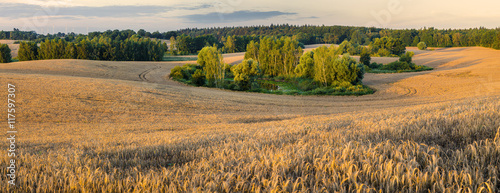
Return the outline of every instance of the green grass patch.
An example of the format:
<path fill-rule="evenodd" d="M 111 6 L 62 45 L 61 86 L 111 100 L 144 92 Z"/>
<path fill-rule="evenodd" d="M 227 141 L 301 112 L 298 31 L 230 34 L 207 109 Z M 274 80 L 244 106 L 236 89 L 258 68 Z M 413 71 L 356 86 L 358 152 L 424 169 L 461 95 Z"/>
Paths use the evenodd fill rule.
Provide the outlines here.
<path fill-rule="evenodd" d="M 367 73 L 399 73 L 412 72 L 429 71 L 434 69 L 431 67 L 426 66 L 422 65 L 416 65 L 412 63 L 410 64 L 403 63 L 398 61 L 384 65 L 382 64 L 373 63 L 369 65 L 371 66 L 365 66 L 365 69 Z"/>
<path fill-rule="evenodd" d="M 164 56 L 162 61 L 195 61 L 197 60 L 197 56 L 190 57 L 182 56 Z"/>

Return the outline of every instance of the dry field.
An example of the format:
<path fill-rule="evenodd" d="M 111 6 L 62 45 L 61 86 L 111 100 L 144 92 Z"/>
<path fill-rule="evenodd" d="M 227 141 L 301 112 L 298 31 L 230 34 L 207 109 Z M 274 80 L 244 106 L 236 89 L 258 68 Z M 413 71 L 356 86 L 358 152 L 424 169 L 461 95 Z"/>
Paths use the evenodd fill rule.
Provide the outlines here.
<path fill-rule="evenodd" d="M 416 64 L 434 67 L 434 71 L 393 74 L 365 74 L 364 83 L 378 91 L 374 95 L 356 96 L 285 96 L 192 87 L 164 78 L 174 66 L 184 64 L 177 62 L 122 62 L 71 60 L 49 60 L 0 64 L 0 99 L 7 99 L 7 82 L 17 86 L 18 167 L 17 188 L 7 186 L 7 141 L 0 143 L 1 164 L 0 173 L 0 192 L 298 192 L 500 192 L 500 186 L 500 51 L 475 47 L 441 49 L 433 51 L 417 51 L 414 59 Z M 224 55 L 227 62 L 238 62 L 243 56 L 239 54 Z M 6 117 L 7 104 L 0 104 L 1 115 Z M 377 62 L 397 60 L 393 58 L 373 58 Z M 0 124 L 6 130 L 6 119 L 2 118 Z"/>

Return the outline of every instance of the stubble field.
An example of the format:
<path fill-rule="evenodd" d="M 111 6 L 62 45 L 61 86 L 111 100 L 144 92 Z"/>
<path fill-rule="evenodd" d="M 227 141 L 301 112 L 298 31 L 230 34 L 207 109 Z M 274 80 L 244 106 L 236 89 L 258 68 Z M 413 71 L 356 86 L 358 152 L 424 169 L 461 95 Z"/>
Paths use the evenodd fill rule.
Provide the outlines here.
<path fill-rule="evenodd" d="M 433 67 L 433 71 L 393 74 L 366 74 L 363 83 L 377 90 L 375 94 L 362 96 L 285 96 L 231 91 L 187 86 L 164 77 L 174 66 L 184 64 L 177 62 L 118 62 L 75 60 L 50 60 L 0 64 L 0 85 L 4 85 L 0 98 L 7 98 L 7 82 L 17 86 L 17 115 L 19 162 L 17 188 L 1 185 L 0 192 L 277 192 L 458 192 L 500 192 L 500 112 L 500 51 L 475 47 L 439 49 L 432 51 L 409 50 L 416 52 L 415 64 Z M 8 141 L 0 144 L 1 164 L 1 182 L 6 184 Z M 244 57 L 240 54 L 225 55 L 226 63 L 239 62 Z M 395 58 L 374 58 L 373 61 L 387 63 Z M 7 112 L 5 104 L 0 106 L 0 112 Z M 6 126 L 6 119 L 2 119 L 0 124 Z"/>

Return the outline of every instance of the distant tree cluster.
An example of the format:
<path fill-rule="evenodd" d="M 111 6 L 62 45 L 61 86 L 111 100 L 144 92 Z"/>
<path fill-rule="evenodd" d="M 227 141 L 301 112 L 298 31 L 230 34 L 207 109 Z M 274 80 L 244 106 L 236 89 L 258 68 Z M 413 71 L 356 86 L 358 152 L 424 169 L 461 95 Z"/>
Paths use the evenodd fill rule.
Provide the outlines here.
<path fill-rule="evenodd" d="M 92 39 L 84 39 L 78 42 L 68 42 L 63 39 L 46 40 L 40 44 L 40 48 L 35 42 L 21 42 L 18 54 L 19 61 L 41 59 L 79 59 L 100 60 L 123 61 L 161 61 L 167 49 L 167 46 L 159 41 L 154 41 L 148 38 L 142 38 L 136 35 L 132 35 L 131 37 L 121 41 L 117 40 L 113 40 L 109 37 L 101 36 L 97 36 Z"/>
<path fill-rule="evenodd" d="M 37 39 L 38 34 L 34 31 L 20 31 L 19 29 L 15 28 L 14 27 L 13 31 L 0 31 L 0 39 L 4 39 L 19 40 L 33 40 Z"/>
<path fill-rule="evenodd" d="M 218 48 L 222 48 L 221 52 L 225 53 L 244 52 L 246 49 L 247 44 L 251 41 L 258 41 L 260 37 L 254 36 L 230 36 L 218 38 L 212 35 L 203 35 L 194 37 L 183 35 L 179 36 L 170 38 L 171 48 L 171 52 L 174 56 L 178 54 L 181 55 L 194 54 L 201 50 L 203 47 L 210 46 L 214 46 Z"/>
<path fill-rule="evenodd" d="M 384 37 L 382 38 L 377 38 L 372 42 L 369 45 L 369 49 L 372 54 L 378 56 L 399 56 L 405 53 L 406 49 L 406 48 L 402 40 L 398 38 Z"/>
<path fill-rule="evenodd" d="M 398 61 L 396 61 L 386 64 L 369 63 L 369 60 L 362 63 L 366 66 L 365 67 L 368 72 L 377 73 L 390 73 L 411 72 L 415 72 L 419 71 L 432 70 L 433 68 L 422 65 L 416 65 L 416 64 L 412 62 L 412 57 L 414 56 L 414 52 L 405 52 L 407 53 L 401 55 Z"/>

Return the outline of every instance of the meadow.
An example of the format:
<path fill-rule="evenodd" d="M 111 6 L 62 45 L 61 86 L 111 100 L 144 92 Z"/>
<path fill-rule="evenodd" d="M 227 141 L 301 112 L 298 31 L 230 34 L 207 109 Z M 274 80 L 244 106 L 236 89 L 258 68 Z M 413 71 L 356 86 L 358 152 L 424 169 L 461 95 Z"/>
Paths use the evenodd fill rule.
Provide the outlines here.
<path fill-rule="evenodd" d="M 391 74 L 366 74 L 363 83 L 376 90 L 375 94 L 359 96 L 301 96 L 273 95 L 188 86 L 165 78 L 172 68 L 186 62 L 132 62 L 69 60 L 45 60 L 0 64 L 0 85 L 13 84 L 17 87 L 19 165 L 17 187 L 0 185 L 0 192 L 496 192 L 500 191 L 500 79 L 496 74 L 500 68 L 500 52 L 491 49 L 474 47 L 470 48 L 452 48 L 416 52 L 414 59 L 415 64 L 433 67 L 433 71 Z M 1 156 L 0 181 L 6 182 L 8 157 Z M 224 58 L 228 61 L 238 61 L 243 56 L 234 54 Z M 0 143 L 0 154 L 6 155 L 7 143 Z M 7 98 L 6 89 L 0 92 L 0 98 Z M 8 108 L 2 104 L 0 111 L 5 112 Z M 391 59 L 373 58 L 375 62 Z M 6 126 L 6 119 L 1 119 L 0 124 Z"/>

